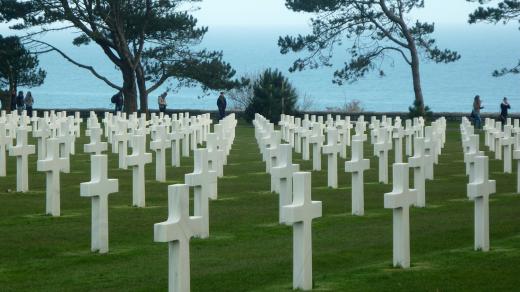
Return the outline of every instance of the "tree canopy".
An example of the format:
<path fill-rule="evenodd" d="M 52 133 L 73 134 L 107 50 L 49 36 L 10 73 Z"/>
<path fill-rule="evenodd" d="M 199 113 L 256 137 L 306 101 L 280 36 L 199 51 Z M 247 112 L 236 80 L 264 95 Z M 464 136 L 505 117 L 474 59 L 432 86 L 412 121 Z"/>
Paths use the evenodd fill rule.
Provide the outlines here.
<path fill-rule="evenodd" d="M 114 89 L 123 91 L 125 98 L 125 111 L 132 112 L 137 110 L 137 96 L 139 96 L 141 111 L 147 111 L 148 95 L 166 83 L 176 81 L 175 86 L 190 86 L 201 83 L 203 89 L 228 89 L 238 85 L 238 80 L 233 80 L 235 72 L 229 64 L 223 61 L 222 52 L 210 51 L 200 48 L 200 44 L 208 28 L 198 26 L 197 21 L 190 13 L 192 5 L 199 0 L 101 0 L 97 1 L 49 0 L 2 0 L 0 7 L 0 14 L 3 21 L 20 20 L 12 27 L 16 29 L 31 29 L 25 39 L 30 44 L 40 52 L 55 51 L 74 64 L 85 69 Z M 90 65 L 77 62 L 54 45 L 45 41 L 42 36 L 51 31 L 74 31 L 79 35 L 71 41 L 76 46 L 94 44 L 100 47 L 106 56 L 122 74 L 123 84 L 118 84 L 101 75 Z"/>
<path fill-rule="evenodd" d="M 2 88 L 7 89 L 8 94 L 3 95 L 2 105 L 3 109 L 8 110 L 10 109 L 11 101 L 11 92 L 16 92 L 19 87 L 34 87 L 43 84 L 46 74 L 44 70 L 39 67 L 39 62 L 38 57 L 30 53 L 23 45 L 18 37 L 14 36 L 4 37 L 0 34 L 0 84 Z"/>
<path fill-rule="evenodd" d="M 375 70 L 384 76 L 383 67 L 386 61 L 396 56 L 410 66 L 412 72 L 415 100 L 419 112 L 424 113 L 424 100 L 421 87 L 420 68 L 420 56 L 438 63 L 449 63 L 458 60 L 461 56 L 456 52 L 446 49 L 440 49 L 432 35 L 435 29 L 434 24 L 411 20 L 410 12 L 415 9 L 424 7 L 424 0 L 286 0 L 286 6 L 293 11 L 313 13 L 315 17 L 311 19 L 312 31 L 309 35 L 290 36 L 280 37 L 278 43 L 282 54 L 307 52 L 306 56 L 297 59 L 289 70 L 294 71 L 317 68 L 321 66 L 333 66 L 332 59 L 336 47 L 344 44 L 347 39 L 350 46 L 347 50 L 350 59 L 334 73 L 333 82 L 340 85 L 346 82 L 355 82 L 370 72 Z"/>
<path fill-rule="evenodd" d="M 502 23 L 505 24 L 512 21 L 517 21 L 520 25 L 520 0 L 505 0 L 501 1 L 485 0 L 466 0 L 469 2 L 478 2 L 483 5 L 486 4 L 497 4 L 494 6 L 479 6 L 474 12 L 469 15 L 469 23 L 473 24 L 480 22 L 486 22 L 494 24 Z M 514 66 L 510 68 L 502 68 L 493 72 L 493 76 L 498 77 L 510 74 L 520 74 L 520 58 L 518 63 Z"/>
<path fill-rule="evenodd" d="M 281 114 L 294 114 L 296 108 L 296 104 L 298 100 L 298 96 L 295 89 L 286 77 L 278 70 L 267 69 L 259 76 L 257 80 L 252 84 L 253 96 L 245 111 L 246 120 L 253 121 L 255 113 L 259 113 L 270 120 L 270 121 L 275 123 L 279 121 Z"/>

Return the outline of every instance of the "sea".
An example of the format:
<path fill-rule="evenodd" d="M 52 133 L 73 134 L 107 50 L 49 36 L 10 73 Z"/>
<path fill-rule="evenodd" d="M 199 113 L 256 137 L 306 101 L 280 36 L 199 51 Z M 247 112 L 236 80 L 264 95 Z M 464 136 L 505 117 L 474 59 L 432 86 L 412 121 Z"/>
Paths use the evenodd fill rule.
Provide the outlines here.
<path fill-rule="evenodd" d="M 332 83 L 334 71 L 342 67 L 349 58 L 347 53 L 348 41 L 342 46 L 334 48 L 333 66 L 292 73 L 288 71 L 294 59 L 306 55 L 294 54 L 282 55 L 276 43 L 280 36 L 307 33 L 308 27 L 258 27 L 254 28 L 223 26 L 210 28 L 200 47 L 223 52 L 225 61 L 229 62 L 237 72 L 237 77 L 255 75 L 268 68 L 278 69 L 284 73 L 298 92 L 301 102 L 305 99 L 309 110 L 324 110 L 342 107 L 353 100 L 359 100 L 365 111 L 406 111 L 413 101 L 413 92 L 410 68 L 403 61 L 399 55 L 391 55 L 385 58 L 381 65 L 386 75 L 380 76 L 377 70 L 356 82 L 339 86 Z M 498 112 L 502 97 L 508 97 L 514 113 L 520 109 L 520 75 L 510 75 L 499 78 L 492 77 L 493 70 L 517 64 L 520 57 L 520 31 L 514 27 L 484 25 L 438 26 L 434 35 L 440 47 L 458 51 L 463 56 L 457 63 L 439 64 L 424 60 L 421 65 L 422 85 L 426 105 L 436 112 L 470 112 L 474 95 L 480 95 L 486 112 Z M 32 90 L 36 108 L 79 108 L 83 109 L 100 108 L 111 108 L 110 97 L 116 92 L 82 68 L 76 67 L 55 53 L 40 55 L 40 66 L 48 72 L 44 85 L 34 88 L 21 88 L 21 90 Z M 97 46 L 74 47 L 71 42 L 73 34 L 61 32 L 46 35 L 45 40 L 57 46 L 79 62 L 93 66 L 100 73 L 116 83 L 121 82 L 121 76 Z M 201 87 L 179 88 L 173 79 L 169 86 L 168 108 L 215 110 L 218 92 L 203 92 Z M 157 108 L 157 96 L 167 88 L 163 87 L 150 95 L 149 108 Z"/>

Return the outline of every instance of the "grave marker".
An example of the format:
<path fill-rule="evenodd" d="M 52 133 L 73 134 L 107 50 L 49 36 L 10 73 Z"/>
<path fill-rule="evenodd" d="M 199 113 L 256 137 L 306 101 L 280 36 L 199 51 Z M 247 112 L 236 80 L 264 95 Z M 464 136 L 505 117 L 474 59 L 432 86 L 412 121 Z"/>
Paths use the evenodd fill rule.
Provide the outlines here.
<path fill-rule="evenodd" d="M 91 180 L 92 181 L 80 184 L 80 195 L 83 197 L 89 197 L 92 199 L 91 232 L 91 249 L 93 252 L 106 253 L 109 251 L 108 218 L 108 195 L 112 193 L 118 192 L 118 179 L 107 179 L 107 155 L 93 155 L 91 158 Z"/>
<path fill-rule="evenodd" d="M 132 205 L 138 207 L 145 207 L 145 197 L 146 193 L 145 186 L 145 166 L 152 162 L 152 153 L 146 153 L 146 135 L 134 135 L 132 138 L 132 154 L 126 157 L 126 164 L 132 168 L 132 174 L 133 178 L 132 182 Z"/>
<path fill-rule="evenodd" d="M 486 156 L 477 156 L 475 159 L 475 180 L 467 185 L 467 191 L 469 199 L 475 201 L 475 213 L 474 217 L 475 223 L 475 240 L 474 244 L 475 250 L 489 251 L 489 196 L 496 192 L 496 181 L 492 180 L 489 180 L 489 158 Z"/>
<path fill-rule="evenodd" d="M 393 189 L 391 193 L 386 193 L 384 196 L 384 207 L 388 209 L 393 209 L 393 267 L 410 268 L 410 243 L 409 210 L 410 206 L 416 202 L 417 196 L 417 191 L 409 188 L 409 171 L 408 164 L 404 163 L 397 163 L 393 165 Z"/>
<path fill-rule="evenodd" d="M 345 172 L 352 172 L 352 215 L 363 216 L 364 214 L 364 171 L 370 169 L 370 159 L 363 159 L 363 142 L 362 137 L 355 135 L 357 136 L 353 136 L 352 143 L 352 160 L 345 162 Z"/>
<path fill-rule="evenodd" d="M 17 160 L 17 192 L 27 192 L 29 189 L 28 162 L 28 156 L 35 153 L 35 145 L 28 145 L 27 138 L 27 128 L 24 127 L 16 129 L 16 146 L 9 147 L 9 156 L 16 156 Z"/>
<path fill-rule="evenodd" d="M 177 292 L 190 291 L 190 267 L 189 244 L 190 239 L 195 236 L 200 236 L 203 228 L 202 216 L 189 216 L 189 188 L 187 185 L 180 184 L 176 185 L 172 185 L 168 187 L 168 217 L 167 221 L 155 224 L 154 227 L 154 242 L 168 242 L 169 247 L 168 266 L 168 291 L 173 292 Z"/>
<path fill-rule="evenodd" d="M 298 172 L 293 175 L 293 184 L 294 188 L 293 197 L 293 204 L 282 207 L 282 219 L 287 224 L 292 224 L 293 228 L 293 289 L 297 289 L 308 290 L 312 289 L 312 220 L 322 216 L 322 202 L 318 201 L 312 201 L 311 194 L 311 173 L 307 172 Z"/>

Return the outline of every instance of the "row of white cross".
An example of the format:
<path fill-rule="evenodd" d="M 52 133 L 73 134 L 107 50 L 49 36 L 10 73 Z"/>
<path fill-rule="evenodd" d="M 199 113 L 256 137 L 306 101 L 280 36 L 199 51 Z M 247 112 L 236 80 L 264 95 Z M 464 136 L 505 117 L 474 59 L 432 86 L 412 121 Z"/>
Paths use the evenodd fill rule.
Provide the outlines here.
<path fill-rule="evenodd" d="M 79 195 L 92 198 L 92 233 L 91 248 L 93 252 L 108 253 L 108 194 L 118 192 L 118 179 L 108 179 L 108 155 L 102 154 L 108 150 L 108 144 L 112 144 L 112 151 L 119 154 L 119 167 L 123 169 L 131 166 L 133 173 L 133 205 L 137 207 L 145 207 L 145 165 L 152 161 L 152 155 L 146 152 L 146 138 L 149 132 L 151 137 L 150 148 L 156 152 L 156 177 L 158 181 L 165 181 L 165 150 L 172 147 L 172 166 L 179 166 L 181 149 L 184 156 L 190 156 L 190 148 L 194 153 L 194 172 L 185 175 L 185 184 L 169 186 L 169 214 L 168 221 L 155 225 L 155 240 L 161 242 L 165 241 L 170 242 L 170 290 L 177 291 L 185 291 L 189 284 L 189 251 L 187 243 L 192 235 L 204 238 L 209 237 L 209 199 L 217 199 L 217 177 L 223 176 L 223 169 L 235 137 L 236 120 L 234 114 L 228 116 L 213 127 L 215 132 L 210 132 L 211 120 L 208 114 L 191 117 L 187 114 L 168 116 L 154 116 L 148 121 L 144 115 L 138 118 L 136 114 L 131 114 L 127 120 L 125 114 L 114 115 L 105 112 L 104 125 L 104 132 L 95 113 L 91 112 L 87 122 L 86 136 L 90 136 L 90 143 L 84 146 L 84 152 L 91 154 L 91 181 L 81 184 Z M 17 191 L 28 192 L 28 156 L 35 153 L 35 145 L 28 145 L 28 132 L 32 131 L 34 137 L 38 139 L 38 153 L 43 152 L 37 163 L 37 171 L 47 172 L 46 185 L 46 213 L 55 216 L 60 216 L 60 172 L 70 172 L 70 155 L 74 153 L 74 138 L 79 137 L 82 120 L 77 113 L 74 117 L 67 117 L 65 113 L 44 112 L 44 117 L 29 118 L 24 113 L 20 116 L 14 113 L 8 115 L 3 112 L 0 117 L 0 153 L 2 176 L 5 176 L 6 150 L 12 155 L 17 157 Z M 190 186 L 194 188 L 194 216 L 189 216 L 188 199 Z M 206 142 L 206 148 L 198 148 L 202 142 Z M 128 155 L 128 146 L 132 147 L 132 153 Z M 103 133 L 109 143 L 103 141 Z M 185 225 L 192 221 L 197 223 Z"/>
<path fill-rule="evenodd" d="M 364 215 L 364 187 L 363 174 L 370 166 L 370 160 L 363 157 L 364 143 L 367 139 L 367 123 L 362 115 L 356 122 L 352 123 L 349 116 L 342 119 L 339 115 L 335 120 L 329 115 L 325 124 L 322 117 L 306 116 L 302 119 L 290 116 L 282 116 L 279 125 L 281 130 L 275 130 L 275 126 L 261 115 L 256 115 L 254 122 L 256 139 L 266 165 L 266 171 L 271 174 L 271 190 L 279 193 L 279 223 L 294 224 L 293 288 L 310 289 L 312 281 L 311 219 L 321 216 L 321 201 L 313 203 L 320 208 L 313 207 L 310 194 L 310 173 L 299 172 L 299 165 L 292 163 L 292 150 L 302 155 L 303 160 L 310 160 L 309 143 L 313 150 L 313 171 L 321 171 L 321 153 L 326 154 L 328 158 L 328 187 L 337 188 L 337 154 L 346 159 L 347 148 L 352 147 L 351 160 L 345 163 L 345 172 L 352 172 L 352 214 L 360 216 Z M 388 153 L 393 147 L 396 151 L 393 169 L 393 191 L 385 195 L 385 208 L 394 209 L 394 266 L 406 268 L 410 266 L 409 237 L 409 207 L 413 205 L 420 207 L 425 207 L 425 178 L 433 179 L 433 165 L 437 162 L 445 142 L 446 119 L 442 118 L 425 127 L 422 119 L 408 120 L 404 129 L 399 118 L 394 121 L 385 117 L 380 121 L 373 117 L 369 126 L 374 153 L 379 159 L 379 182 L 387 183 Z M 287 218 L 285 209 L 290 208 L 299 208 L 299 218 Z M 402 139 L 406 137 L 406 156 L 410 156 L 407 163 L 403 163 Z M 410 168 L 414 169 L 414 189 L 409 189 L 409 177 L 408 173 Z M 327 145 L 325 141 L 323 131 L 327 133 Z M 355 134 L 351 136 L 351 129 L 355 129 Z"/>
<path fill-rule="evenodd" d="M 469 199 L 475 201 L 474 214 L 474 246 L 475 250 L 487 251 L 490 249 L 489 230 L 489 196 L 496 192 L 496 180 L 489 180 L 489 157 L 485 156 L 484 152 L 480 150 L 480 136 L 476 134 L 473 126 L 467 118 L 463 118 L 460 127 L 461 137 L 464 156 L 464 161 L 466 165 L 466 173 L 469 178 L 469 182 L 467 186 L 467 194 Z M 498 154 L 503 147 L 504 153 L 504 173 L 512 173 L 511 158 L 512 145 L 515 145 L 515 158 L 520 160 L 520 152 L 519 135 L 520 131 L 514 131 L 516 138 L 513 135 L 511 120 L 508 120 L 508 124 L 504 126 L 504 131 L 500 122 L 496 122 L 491 119 L 486 119 L 484 130 L 485 144 L 491 150 Z M 516 120 L 515 125 L 518 129 L 518 120 Z M 501 155 L 495 158 L 500 159 Z"/>
<path fill-rule="evenodd" d="M 156 242 L 169 242 L 169 291 L 190 291 L 190 273 L 189 242 L 192 237 L 209 238 L 209 199 L 217 200 L 217 188 L 216 183 L 218 172 L 216 168 L 217 162 L 216 156 L 217 151 L 222 151 L 224 158 L 220 163 L 227 164 L 227 158 L 235 137 L 235 129 L 237 122 L 233 114 L 219 121 L 223 131 L 227 133 L 224 139 L 229 139 L 222 148 L 217 147 L 204 149 L 195 149 L 194 154 L 194 172 L 185 175 L 185 184 L 179 184 L 168 186 L 168 220 L 154 225 L 154 237 Z M 194 216 L 189 216 L 189 187 L 194 187 Z M 208 146 L 211 141 L 215 142 L 219 136 L 214 133 L 207 134 Z"/>

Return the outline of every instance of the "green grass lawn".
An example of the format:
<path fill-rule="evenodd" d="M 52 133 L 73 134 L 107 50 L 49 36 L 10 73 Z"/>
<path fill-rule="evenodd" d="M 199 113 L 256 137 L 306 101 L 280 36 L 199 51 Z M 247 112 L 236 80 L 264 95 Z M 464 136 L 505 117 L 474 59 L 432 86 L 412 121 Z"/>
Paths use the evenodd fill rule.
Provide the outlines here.
<path fill-rule="evenodd" d="M 312 173 L 313 199 L 323 201 L 323 217 L 315 220 L 313 226 L 313 269 L 315 290 L 320 291 L 402 291 L 519 290 L 520 283 L 520 195 L 516 194 L 516 174 L 502 174 L 502 162 L 490 158 L 490 176 L 497 181 L 497 193 L 490 199 L 490 223 L 491 251 L 487 253 L 473 251 L 473 203 L 467 199 L 465 173 L 458 124 L 449 124 L 446 146 L 435 170 L 435 180 L 426 183 L 427 209 L 411 208 L 411 269 L 405 270 L 392 268 L 392 210 L 383 209 L 383 193 L 391 191 L 391 185 L 377 184 L 377 162 L 371 146 L 366 142 L 365 156 L 371 157 L 371 169 L 365 173 L 365 217 L 350 216 L 350 173 L 344 173 L 344 160 L 339 160 L 339 190 L 327 189 L 326 158 L 322 158 L 324 171 Z M 192 171 L 192 157 L 183 159 L 181 168 L 167 167 L 168 183 L 155 183 L 154 164 L 147 165 L 146 208 L 131 208 L 131 170 L 119 170 L 117 156 L 110 153 L 109 178 L 119 178 L 120 192 L 109 196 L 109 221 L 110 253 L 104 256 L 90 252 L 91 201 L 79 196 L 79 184 L 90 180 L 90 164 L 88 155 L 83 154 L 82 149 L 88 138 L 82 137 L 76 144 L 77 154 L 72 157 L 71 172 L 61 176 L 61 203 L 62 217 L 54 218 L 45 215 L 45 174 L 36 172 L 36 155 L 30 161 L 30 192 L 22 194 L 10 191 L 16 189 L 15 158 L 8 158 L 8 177 L 0 178 L 0 291 L 167 291 L 168 244 L 153 242 L 153 224 L 167 219 L 167 188 L 168 184 L 183 183 L 184 174 Z M 236 139 L 225 169 L 225 177 L 219 180 L 219 200 L 210 202 L 210 238 L 191 240 L 191 291 L 290 291 L 292 287 L 292 227 L 278 224 L 278 196 L 270 192 L 270 180 L 256 144 L 252 127 L 241 123 L 237 129 Z M 301 170 L 311 170 L 311 161 L 302 161 L 300 155 L 295 154 L 295 163 L 301 163 Z"/>

